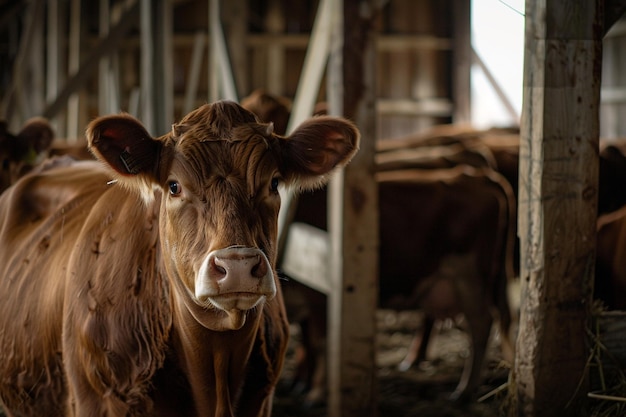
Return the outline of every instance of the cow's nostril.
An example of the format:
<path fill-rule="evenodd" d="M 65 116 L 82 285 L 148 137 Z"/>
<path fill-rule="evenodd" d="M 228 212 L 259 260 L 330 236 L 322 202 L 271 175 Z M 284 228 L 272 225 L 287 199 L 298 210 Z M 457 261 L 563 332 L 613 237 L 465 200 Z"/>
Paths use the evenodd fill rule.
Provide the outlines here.
<path fill-rule="evenodd" d="M 264 277 L 267 273 L 268 271 L 267 264 L 261 257 L 257 257 L 257 261 L 256 263 L 252 268 L 251 273 L 253 277 L 260 278 Z"/>
<path fill-rule="evenodd" d="M 220 260 L 216 258 L 212 258 L 209 272 L 209 276 L 213 279 L 218 280 L 223 278 L 227 275 L 227 271 L 224 267 L 219 264 Z"/>

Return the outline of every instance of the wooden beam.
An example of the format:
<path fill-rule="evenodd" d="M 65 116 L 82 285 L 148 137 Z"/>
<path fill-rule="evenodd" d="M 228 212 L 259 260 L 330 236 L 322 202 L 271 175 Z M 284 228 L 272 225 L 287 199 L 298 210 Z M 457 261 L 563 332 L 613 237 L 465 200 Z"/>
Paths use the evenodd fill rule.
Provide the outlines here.
<path fill-rule="evenodd" d="M 285 47 L 279 43 L 269 43 L 267 47 L 267 89 L 271 94 L 281 95 L 285 93 L 284 89 L 285 81 Z M 265 23 L 266 34 L 277 35 L 284 34 L 286 25 L 285 18 L 285 14 L 283 4 L 280 0 L 270 0 L 268 3 L 268 10 L 266 14 Z"/>
<path fill-rule="evenodd" d="M 360 150 L 348 166 L 331 180 L 329 187 L 330 274 L 332 289 L 328 295 L 328 384 L 329 390 L 328 413 L 331 417 L 360 417 L 377 415 L 376 340 L 376 328 L 375 315 L 378 303 L 378 188 L 373 176 L 376 133 L 375 89 L 376 47 L 374 39 L 374 23 L 378 9 L 378 0 L 344 0 L 334 2 L 331 22 L 335 20 L 327 78 L 328 99 L 331 114 L 342 115 L 356 122 L 362 135 Z"/>
<path fill-rule="evenodd" d="M 292 108 L 291 116 L 288 125 L 287 131 L 290 132 L 307 118 L 311 116 L 318 96 L 322 77 L 326 68 L 329 52 L 329 48 L 332 25 L 332 11 L 336 2 L 342 0 L 321 0 L 318 5 L 318 8 L 309 44 L 303 66 Z"/>
<path fill-rule="evenodd" d="M 20 113 L 22 113 L 24 97 L 23 96 L 24 80 L 23 75 L 26 71 L 26 58 L 31 47 L 36 32 L 37 18 L 41 13 L 44 2 L 41 0 L 34 0 L 28 8 L 28 13 L 26 17 L 24 33 L 20 40 L 19 50 L 14 63 L 12 74 L 12 81 L 2 101 L 0 108 L 0 117 L 6 120 L 11 120 L 13 116 L 13 111 L 17 108 Z M 20 114 L 20 119 L 24 120 L 27 116 L 25 114 Z"/>
<path fill-rule="evenodd" d="M 557 0 L 530 1 L 526 3 L 526 19 L 522 125 L 520 142 L 519 231 L 521 245 L 521 306 L 517 353 L 510 391 L 513 401 L 509 416 L 587 416 L 586 397 L 589 387 L 586 372 L 586 362 L 589 352 L 586 337 L 586 326 L 589 321 L 594 268 L 598 183 L 599 112 L 602 56 L 602 8 L 600 2 Z"/>
<path fill-rule="evenodd" d="M 173 82 L 174 62 L 172 42 L 173 32 L 173 8 L 171 0 L 152 0 L 153 20 L 152 30 L 154 42 L 154 60 L 151 66 L 153 73 L 152 85 L 154 104 L 153 102 L 154 124 L 156 135 L 161 135 L 166 133 L 171 130 L 171 124 L 174 119 L 174 103 L 173 99 L 174 91 Z"/>
<path fill-rule="evenodd" d="M 146 129 L 152 135 L 156 135 L 156 125 L 153 108 L 155 93 L 153 90 L 154 80 L 154 73 L 153 69 L 155 57 L 155 42 L 153 28 L 153 6 L 151 0 L 139 0 L 140 4 L 140 14 L 139 16 L 140 24 L 140 99 L 139 104 L 140 118 Z"/>
<path fill-rule="evenodd" d="M 64 66 L 60 58 L 60 53 L 62 42 L 61 29 L 61 16 L 59 12 L 59 0 L 49 0 L 47 6 L 47 25 L 46 48 L 46 94 L 45 99 L 46 103 L 50 102 L 57 96 L 59 89 L 59 85 L 62 81 L 62 75 Z M 59 116 L 50 121 L 58 137 L 66 137 L 65 128 L 65 124 Z"/>
<path fill-rule="evenodd" d="M 139 4 L 135 1 L 128 9 L 117 24 L 111 28 L 109 35 L 105 38 L 100 40 L 86 55 L 79 70 L 72 76 L 68 79 L 63 88 L 56 97 L 46 108 L 43 113 L 44 117 L 49 118 L 53 117 L 66 106 L 67 101 L 71 94 L 83 86 L 98 66 L 100 58 L 111 53 L 118 47 L 120 42 L 131 28 L 137 23 L 139 12 Z"/>
<path fill-rule="evenodd" d="M 471 2 L 468 0 L 453 0 L 453 66 L 452 82 L 453 88 L 452 95 L 454 103 L 453 122 L 458 123 L 469 123 L 471 120 L 471 80 L 470 76 L 472 60 L 471 33 Z"/>
<path fill-rule="evenodd" d="M 231 66 L 227 47 L 221 22 L 221 0 L 210 0 L 209 7 L 209 19 L 210 39 L 211 49 L 210 47 L 211 72 L 210 76 L 212 80 L 210 83 L 212 90 L 210 100 L 225 99 L 234 101 L 238 101 L 238 96 Z"/>
<path fill-rule="evenodd" d="M 332 12 L 337 6 L 336 2 L 342 0 L 321 0 L 318 6 L 317 13 L 303 65 L 287 128 L 287 133 L 291 132 L 306 119 L 312 115 L 328 59 L 330 39 L 332 26 Z M 281 188 L 281 198 L 282 202 L 278 220 L 279 233 L 278 244 L 278 259 L 281 260 L 283 254 L 288 228 L 295 211 L 295 205 L 292 192 Z"/>
<path fill-rule="evenodd" d="M 68 44 L 68 72 L 71 76 L 79 71 L 80 65 L 81 26 L 81 0 L 70 0 L 70 24 Z M 74 141 L 78 138 L 79 132 L 79 123 L 80 97 L 78 93 L 74 91 L 69 97 L 67 105 L 67 129 L 66 136 L 69 140 Z"/>
<path fill-rule="evenodd" d="M 206 49 L 206 37 L 203 31 L 198 31 L 195 35 L 191 61 L 189 69 L 188 81 L 186 85 L 182 114 L 186 114 L 193 110 L 195 106 L 199 81 L 200 71 L 202 67 L 203 56 Z"/>

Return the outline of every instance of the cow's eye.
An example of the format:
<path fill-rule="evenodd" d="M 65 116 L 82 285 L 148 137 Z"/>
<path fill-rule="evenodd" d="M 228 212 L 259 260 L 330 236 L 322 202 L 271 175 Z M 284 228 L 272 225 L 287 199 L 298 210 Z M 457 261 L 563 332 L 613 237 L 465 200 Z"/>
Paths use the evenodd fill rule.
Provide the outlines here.
<path fill-rule="evenodd" d="M 181 194 L 182 190 L 182 188 L 180 184 L 176 181 L 170 181 L 168 185 L 169 186 L 170 194 L 170 195 L 174 196 L 178 196 Z"/>
<path fill-rule="evenodd" d="M 280 183 L 280 179 L 276 177 L 273 177 L 270 184 L 270 190 L 273 192 L 278 192 L 278 188 Z"/>

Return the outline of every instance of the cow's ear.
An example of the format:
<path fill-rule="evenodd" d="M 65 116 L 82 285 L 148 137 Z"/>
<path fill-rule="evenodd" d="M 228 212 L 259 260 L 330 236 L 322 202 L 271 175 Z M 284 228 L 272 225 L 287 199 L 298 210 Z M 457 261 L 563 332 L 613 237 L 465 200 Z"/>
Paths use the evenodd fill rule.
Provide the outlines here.
<path fill-rule="evenodd" d="M 90 123 L 87 129 L 87 138 L 89 148 L 96 157 L 106 163 L 122 176 L 129 176 L 144 173 L 154 173 L 158 159 L 161 146 L 161 142 L 152 138 L 140 122 L 131 116 L 125 115 L 107 116 L 99 118 Z"/>
<path fill-rule="evenodd" d="M 287 181 L 303 189 L 310 189 L 327 182 L 327 174 L 339 167 L 346 165 L 358 151 L 360 138 L 360 133 L 353 123 L 343 118 L 327 116 L 319 116 L 306 121 L 297 128 L 287 139 L 284 146 L 285 154 L 283 175 Z"/>

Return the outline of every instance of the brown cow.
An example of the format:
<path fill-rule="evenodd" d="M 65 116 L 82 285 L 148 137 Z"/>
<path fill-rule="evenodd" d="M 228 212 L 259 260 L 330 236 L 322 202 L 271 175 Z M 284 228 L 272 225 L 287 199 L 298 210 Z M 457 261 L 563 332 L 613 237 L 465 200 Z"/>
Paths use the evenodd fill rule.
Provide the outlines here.
<path fill-rule="evenodd" d="M 422 309 L 425 314 L 424 335 L 418 334 L 400 367 L 407 368 L 416 362 L 425 359 L 429 333 L 435 320 L 464 314 L 471 339 L 471 353 L 466 362 L 463 373 L 452 398 L 465 400 L 471 397 L 478 386 L 490 332 L 494 318 L 499 318 L 503 354 L 507 360 L 512 361 L 513 347 L 509 337 L 511 318 L 506 290 L 508 281 L 513 279 L 512 254 L 514 244 L 515 200 L 510 185 L 500 174 L 488 168 L 478 169 L 463 165 L 451 169 L 390 171 L 378 173 L 380 230 L 379 259 L 380 266 L 379 305 L 384 308 L 401 309 Z M 310 365 L 306 372 L 312 385 L 306 401 L 316 402 L 324 391 L 319 385 L 323 378 L 318 374 L 319 359 L 315 356 L 323 354 L 324 314 L 318 298 L 307 294 L 306 302 L 317 302 L 317 309 L 309 314 L 297 318 L 303 325 L 303 359 Z M 325 196 L 323 192 L 301 194 L 295 219 L 320 227 L 325 227 L 323 204 Z M 291 290 L 286 282 L 285 291 Z"/>
<path fill-rule="evenodd" d="M 35 165 L 47 156 L 48 151 L 54 139 L 54 131 L 46 119 L 38 117 L 28 120 L 17 135 L 11 134 L 8 130 L 7 122 L 0 121 L 0 192 L 2 192 L 26 173 Z"/>
<path fill-rule="evenodd" d="M 268 125 L 260 124 L 254 115 L 233 102 L 218 102 L 192 111 L 165 136 L 153 139 L 138 121 L 127 115 L 102 117 L 89 124 L 87 135 L 90 148 L 101 162 L 85 161 L 53 167 L 25 176 L 0 197 L 0 266 L 0 399 L 10 416 L 270 416 L 274 389 L 280 373 L 289 331 L 275 269 L 279 184 L 305 190 L 322 184 L 330 171 L 346 163 L 358 149 L 359 134 L 353 124 L 340 118 L 320 117 L 305 122 L 288 137 L 276 136 Z"/>
<path fill-rule="evenodd" d="M 597 238 L 594 298 L 601 300 L 609 310 L 626 310 L 626 206 L 622 206 L 619 210 L 599 216 L 597 224 Z"/>

